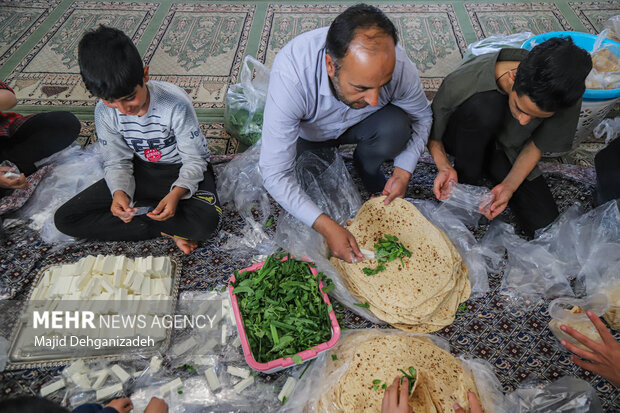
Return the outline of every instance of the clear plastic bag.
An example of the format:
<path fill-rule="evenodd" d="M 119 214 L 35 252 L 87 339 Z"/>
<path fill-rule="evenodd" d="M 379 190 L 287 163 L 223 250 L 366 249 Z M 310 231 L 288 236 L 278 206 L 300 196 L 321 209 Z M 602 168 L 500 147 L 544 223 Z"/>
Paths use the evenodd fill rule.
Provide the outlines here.
<path fill-rule="evenodd" d="M 37 190 L 23 207 L 17 213 L 19 217 L 31 220 L 29 226 L 33 229 L 41 232 L 42 239 L 47 243 L 76 241 L 72 238 L 59 232 L 54 225 L 54 214 L 59 207 L 74 196 L 94 183 L 103 178 L 103 161 L 97 145 L 90 145 L 83 149 L 77 145 L 73 145 L 37 163 L 37 167 L 54 164 L 54 169 L 41 182 Z"/>
<path fill-rule="evenodd" d="M 256 144 L 261 137 L 262 131 L 263 115 L 269 80 L 269 69 L 256 59 L 248 55 L 244 59 L 240 77 L 240 83 L 231 85 L 227 91 L 225 104 L 224 123 L 226 131 L 241 142 L 249 146 Z"/>
<path fill-rule="evenodd" d="M 5 178 L 10 179 L 15 179 L 19 178 L 21 172 L 20 172 L 18 167 L 13 163 L 7 160 L 0 162 L 0 169 L 2 169 L 2 173 Z"/>
<path fill-rule="evenodd" d="M 8 360 L 9 343 L 7 339 L 3 337 L 0 337 L 0 372 L 4 371 L 6 364 Z"/>
<path fill-rule="evenodd" d="M 477 186 L 458 183 L 452 179 L 448 185 L 448 190 L 441 195 L 448 195 L 449 197 L 442 200 L 445 204 L 450 205 L 463 210 L 471 215 L 473 220 L 477 221 L 481 213 L 486 213 L 489 209 L 494 200 L 494 196 L 488 188 Z"/>
<path fill-rule="evenodd" d="M 258 142 L 224 166 L 222 170 L 218 171 L 217 190 L 223 204 L 231 203 L 239 213 L 246 223 L 241 231 L 242 237 L 221 232 L 221 237 L 226 238 L 220 249 L 238 255 L 270 254 L 275 247 L 265 231 L 265 225 L 271 214 L 271 209 L 268 194 L 262 183 L 262 177 L 259 166 L 259 161 L 261 144 Z"/>
<path fill-rule="evenodd" d="M 600 342 L 601 338 L 597 330 L 585 313 L 588 310 L 592 311 L 599 316 L 602 316 L 607 310 L 609 306 L 608 301 L 606 296 L 602 294 L 594 294 L 594 295 L 578 299 L 570 297 L 564 297 L 558 298 L 552 301 L 549 306 L 549 314 L 552 319 L 549 325 L 551 330 L 558 340 L 565 340 L 583 349 L 588 349 L 575 339 L 561 330 L 560 326 L 564 324 L 571 327 L 592 340 L 596 342 Z"/>
<path fill-rule="evenodd" d="M 549 412 L 564 413 L 602 413 L 602 409 L 600 401 L 595 390 L 585 381 L 574 377 L 566 376 L 551 383 L 544 385 L 533 383 L 526 384 L 506 396 L 505 404 L 503 410 L 508 413 L 545 413 Z"/>
<path fill-rule="evenodd" d="M 468 46 L 463 59 L 465 61 L 472 59 L 476 56 L 497 51 L 503 48 L 520 48 L 524 42 L 534 36 L 534 34 L 530 32 L 522 32 L 508 35 L 500 34 L 491 36 L 473 43 Z"/>
<path fill-rule="evenodd" d="M 606 21 L 604 27 L 610 31 L 608 35 L 609 38 L 615 41 L 620 42 L 620 15 L 615 15 L 617 16 L 613 16 Z"/>
<path fill-rule="evenodd" d="M 594 136 L 598 139 L 605 137 L 605 143 L 608 144 L 613 140 L 620 136 L 620 117 L 613 118 L 605 119 L 594 128 L 593 132 Z"/>
<path fill-rule="evenodd" d="M 613 89 L 620 88 L 620 47 L 616 44 L 607 44 L 603 45 L 603 41 L 608 37 L 610 30 L 605 28 L 597 38 L 591 51 L 593 67 L 586 79 L 585 83 L 587 89 Z"/>

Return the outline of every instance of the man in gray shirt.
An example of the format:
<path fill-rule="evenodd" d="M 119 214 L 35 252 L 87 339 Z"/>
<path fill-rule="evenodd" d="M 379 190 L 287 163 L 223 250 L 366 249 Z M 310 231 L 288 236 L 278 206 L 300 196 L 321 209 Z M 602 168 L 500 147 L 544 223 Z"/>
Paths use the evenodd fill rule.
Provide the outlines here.
<path fill-rule="evenodd" d="M 336 18 L 329 28 L 317 29 L 300 35 L 287 44 L 277 55 L 272 68 L 264 116 L 260 164 L 264 185 L 275 200 L 294 216 L 323 235 L 333 255 L 349 262 L 363 257 L 352 234 L 320 210 L 302 189 L 294 174 L 296 155 L 308 149 L 345 144 L 358 144 L 354 153 L 354 163 L 367 190 L 387 196 L 386 204 L 395 198 L 404 196 L 411 175 L 426 144 L 432 121 L 430 105 L 424 94 L 417 70 L 398 42 L 396 28 L 383 12 L 373 6 L 357 5 L 348 9 Z M 380 168 L 383 161 L 394 159 L 394 173 L 387 180 Z"/>

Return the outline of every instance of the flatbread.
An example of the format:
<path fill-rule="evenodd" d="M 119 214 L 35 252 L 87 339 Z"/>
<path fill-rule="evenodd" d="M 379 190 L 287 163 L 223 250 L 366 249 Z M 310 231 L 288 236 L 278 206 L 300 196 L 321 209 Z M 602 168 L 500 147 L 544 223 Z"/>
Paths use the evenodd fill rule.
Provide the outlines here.
<path fill-rule="evenodd" d="M 380 319 L 406 331 L 425 332 L 436 331 L 452 323 L 459 304 L 468 299 L 471 292 L 467 269 L 460 255 L 446 234 L 430 222 L 410 203 L 398 198 L 386 206 L 383 202 L 386 197 L 378 197 L 370 200 L 363 205 L 348 229 L 356 238 L 358 245 L 362 248 L 374 251 L 374 244 L 382 237 L 389 235 L 396 236 L 411 253 L 411 257 L 404 257 L 385 264 L 385 270 L 370 277 L 363 273 L 364 268 L 375 268 L 378 264 L 377 260 L 368 260 L 358 263 L 348 263 L 333 257 L 330 261 L 342 276 L 343 283 L 360 302 L 368 302 L 370 311 Z"/>

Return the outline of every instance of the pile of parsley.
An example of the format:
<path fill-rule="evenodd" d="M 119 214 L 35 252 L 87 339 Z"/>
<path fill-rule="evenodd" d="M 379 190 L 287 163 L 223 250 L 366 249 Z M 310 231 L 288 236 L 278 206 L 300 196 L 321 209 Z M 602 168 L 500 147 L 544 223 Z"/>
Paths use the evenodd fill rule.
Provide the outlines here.
<path fill-rule="evenodd" d="M 319 279 L 323 281 L 323 292 L 330 292 L 334 287 L 330 280 L 321 273 L 315 278 L 310 269 L 314 264 L 288 257 L 287 261 L 281 261 L 287 254 L 274 254 L 268 258 L 262 268 L 254 272 L 235 272 L 234 293 L 237 297 L 240 312 L 253 357 L 259 362 L 264 363 L 283 357 L 291 357 L 297 364 L 301 363 L 301 358 L 295 354 L 330 340 L 332 334 L 329 314 L 331 307 L 324 302 L 318 286 Z"/>
<path fill-rule="evenodd" d="M 390 235 L 385 235 L 385 238 L 379 238 L 378 242 L 374 244 L 375 252 L 375 259 L 379 262 L 376 268 L 372 268 L 366 267 L 362 269 L 365 275 L 370 276 L 374 275 L 385 270 L 385 263 L 390 262 L 398 258 L 400 258 L 401 263 L 404 267 L 404 263 L 401 257 L 411 257 L 411 253 L 402 243 L 398 242 L 398 237 Z"/>

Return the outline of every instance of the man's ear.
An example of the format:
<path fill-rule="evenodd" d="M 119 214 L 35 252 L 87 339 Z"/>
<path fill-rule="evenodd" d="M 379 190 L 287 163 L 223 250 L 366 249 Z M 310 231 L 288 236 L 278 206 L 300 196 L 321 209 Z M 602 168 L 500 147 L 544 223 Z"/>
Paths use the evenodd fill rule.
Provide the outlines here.
<path fill-rule="evenodd" d="M 144 68 L 144 75 L 143 79 L 144 83 L 148 82 L 149 78 L 149 67 L 147 64 Z"/>
<path fill-rule="evenodd" d="M 327 72 L 330 78 L 334 78 L 336 69 L 335 63 L 333 59 L 330 55 L 326 53 L 325 58 Z"/>
<path fill-rule="evenodd" d="M 516 76 L 516 70 L 518 69 L 513 69 L 508 72 L 508 82 L 511 89 L 513 88 Z"/>

